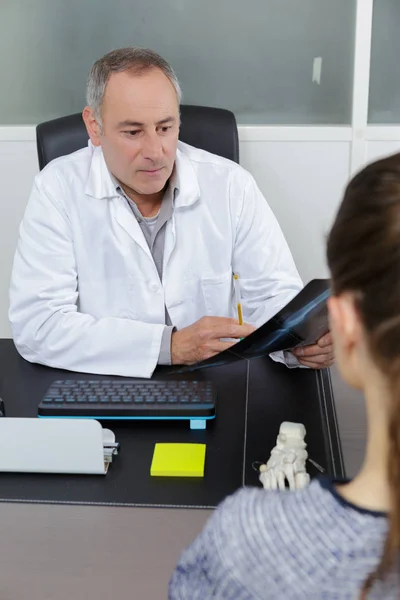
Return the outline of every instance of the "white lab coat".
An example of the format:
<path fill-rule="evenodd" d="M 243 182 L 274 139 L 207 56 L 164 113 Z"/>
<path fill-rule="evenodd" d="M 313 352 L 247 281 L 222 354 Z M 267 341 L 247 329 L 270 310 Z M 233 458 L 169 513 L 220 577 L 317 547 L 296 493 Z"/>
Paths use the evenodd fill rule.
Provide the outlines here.
<path fill-rule="evenodd" d="M 144 236 L 126 200 L 117 193 L 104 160 L 102 149 L 89 143 L 88 147 L 54 161 L 36 176 L 23 220 L 12 272 L 9 316 L 16 348 L 26 360 L 58 368 L 93 373 L 140 377 L 150 377 L 158 361 L 162 334 L 165 326 L 165 304 L 173 324 L 180 330 L 206 315 L 229 317 L 236 314 L 232 292 L 232 272 L 239 273 L 245 321 L 259 326 L 272 316 L 301 289 L 302 283 L 279 225 L 251 175 L 235 163 L 182 143 L 178 147 L 176 161 L 179 191 L 175 199 L 174 213 L 166 227 L 163 276 L 161 281 Z"/>

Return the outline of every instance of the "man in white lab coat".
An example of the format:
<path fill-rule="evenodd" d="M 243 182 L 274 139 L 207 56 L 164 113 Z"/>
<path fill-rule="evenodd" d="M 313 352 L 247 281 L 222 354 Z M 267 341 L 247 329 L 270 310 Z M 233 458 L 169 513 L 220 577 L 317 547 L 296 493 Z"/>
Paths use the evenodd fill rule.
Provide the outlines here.
<path fill-rule="evenodd" d="M 54 367 L 86 372 L 149 378 L 157 364 L 189 364 L 209 357 L 235 343 L 226 339 L 245 337 L 284 306 L 303 286 L 278 223 L 250 174 L 233 162 L 178 142 L 180 87 L 173 70 L 160 56 L 150 50 L 127 48 L 111 52 L 94 64 L 88 80 L 87 105 L 82 114 L 90 137 L 88 147 L 52 162 L 36 176 L 21 228 L 12 274 L 9 315 L 15 344 L 24 359 Z M 302 350 L 296 355 L 276 355 L 275 359 L 320 369 L 334 361 L 329 333 L 316 344 Z M 239 274 L 245 324 L 239 326 L 232 297 L 233 273 Z"/>

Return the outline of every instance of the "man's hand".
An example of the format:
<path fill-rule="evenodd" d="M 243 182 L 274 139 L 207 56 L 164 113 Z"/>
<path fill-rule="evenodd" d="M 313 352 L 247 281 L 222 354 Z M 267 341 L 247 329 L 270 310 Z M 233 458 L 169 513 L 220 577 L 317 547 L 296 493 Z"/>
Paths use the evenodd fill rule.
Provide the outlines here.
<path fill-rule="evenodd" d="M 172 333 L 171 342 L 171 360 L 172 364 L 192 364 L 210 358 L 220 352 L 234 345 L 238 341 L 252 333 L 256 329 L 248 324 L 239 325 L 235 319 L 220 317 L 203 317 L 192 325 Z M 235 338 L 237 341 L 221 341 L 221 338 Z"/>
<path fill-rule="evenodd" d="M 315 369 L 320 369 L 330 367 L 334 362 L 334 356 L 332 338 L 331 334 L 328 332 L 318 340 L 317 344 L 293 349 L 292 352 L 294 355 L 302 365 Z"/>

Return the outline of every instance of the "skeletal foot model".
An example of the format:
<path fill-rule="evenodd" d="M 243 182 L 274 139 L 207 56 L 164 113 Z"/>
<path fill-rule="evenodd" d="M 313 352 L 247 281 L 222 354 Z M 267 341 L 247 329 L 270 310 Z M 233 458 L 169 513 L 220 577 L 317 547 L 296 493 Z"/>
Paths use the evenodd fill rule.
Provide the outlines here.
<path fill-rule="evenodd" d="M 306 434 L 306 429 L 302 423 L 283 422 L 280 427 L 276 446 L 272 449 L 270 458 L 267 463 L 260 466 L 260 473 L 259 478 L 265 489 L 276 489 L 285 490 L 287 481 L 291 490 L 302 488 L 308 485 L 310 478 L 306 471 L 306 462 L 308 455 L 304 438 Z"/>

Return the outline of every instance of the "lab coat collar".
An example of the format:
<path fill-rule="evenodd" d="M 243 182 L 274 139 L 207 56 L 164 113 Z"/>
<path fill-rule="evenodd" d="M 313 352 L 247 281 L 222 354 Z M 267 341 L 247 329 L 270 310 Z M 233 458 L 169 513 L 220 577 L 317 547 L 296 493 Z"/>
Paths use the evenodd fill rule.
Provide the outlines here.
<path fill-rule="evenodd" d="M 183 151 L 186 145 L 181 142 L 178 142 L 178 146 L 175 163 L 176 185 L 177 190 L 174 202 L 174 207 L 177 208 L 190 206 L 196 202 L 200 197 L 200 188 L 196 174 L 192 163 L 186 153 Z"/>
<path fill-rule="evenodd" d="M 113 182 L 109 171 L 105 162 L 101 146 L 94 146 L 89 139 L 89 147 L 92 151 L 92 157 L 89 174 L 86 184 L 85 190 L 85 194 L 98 199 L 104 199 L 118 196 L 118 193 Z"/>
<path fill-rule="evenodd" d="M 176 186 L 177 190 L 174 203 L 174 208 L 189 206 L 195 203 L 200 197 L 200 189 L 195 171 L 191 162 L 187 155 L 182 150 L 186 146 L 179 141 L 176 155 L 175 166 Z M 85 192 L 88 195 L 98 199 L 104 199 L 118 196 L 118 192 L 112 177 L 105 162 L 102 150 L 100 146 L 96 147 L 89 140 L 89 146 L 92 150 L 92 157 L 89 175 L 86 183 Z"/>

